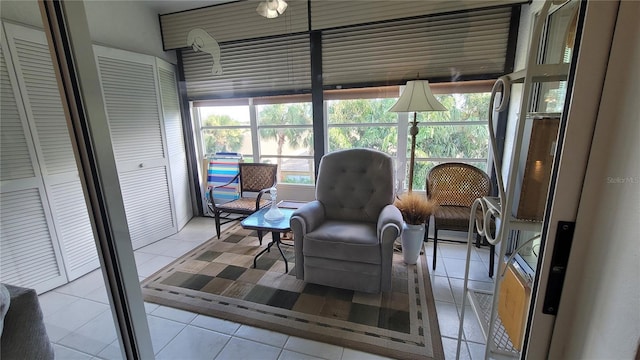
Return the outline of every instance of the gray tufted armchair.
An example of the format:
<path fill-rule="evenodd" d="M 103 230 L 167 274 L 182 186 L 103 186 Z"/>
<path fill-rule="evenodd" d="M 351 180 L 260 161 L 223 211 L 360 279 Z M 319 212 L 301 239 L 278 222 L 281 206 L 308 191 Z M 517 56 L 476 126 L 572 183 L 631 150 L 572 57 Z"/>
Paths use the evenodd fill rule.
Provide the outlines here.
<path fill-rule="evenodd" d="M 402 227 L 402 217 L 400 212 L 394 205 L 394 179 L 392 158 L 382 152 L 366 149 L 350 149 L 327 154 L 321 159 L 316 187 L 316 200 L 305 205 L 294 212 L 291 219 L 291 228 L 294 234 L 296 270 L 297 278 L 312 283 L 373 293 L 390 290 L 393 252 L 393 243 L 400 234 Z"/>

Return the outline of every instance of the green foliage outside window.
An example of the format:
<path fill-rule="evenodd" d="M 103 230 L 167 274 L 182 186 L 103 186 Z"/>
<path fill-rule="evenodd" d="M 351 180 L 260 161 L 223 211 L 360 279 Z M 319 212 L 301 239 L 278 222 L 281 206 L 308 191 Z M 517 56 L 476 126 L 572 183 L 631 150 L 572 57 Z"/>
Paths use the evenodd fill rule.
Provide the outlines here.
<path fill-rule="evenodd" d="M 355 124 L 352 127 L 329 127 L 329 151 L 358 147 L 373 148 L 395 156 L 397 155 L 397 127 L 387 127 L 378 125 L 362 126 L 368 123 L 390 123 L 397 122 L 397 114 L 387 111 L 395 103 L 395 99 L 359 99 L 331 102 L 328 110 L 329 124 Z M 416 158 L 432 158 L 469 159 L 486 159 L 488 155 L 488 130 L 486 125 L 447 125 L 437 126 L 420 124 L 416 142 Z M 417 114 L 418 123 L 431 122 L 443 122 L 486 121 L 490 93 L 473 93 L 471 94 L 458 94 L 436 95 L 437 99 L 449 110 L 438 112 L 426 112 Z M 438 162 L 428 161 L 416 161 L 414 173 L 414 189 L 425 189 L 427 173 Z M 468 163 L 486 170 L 485 161 Z M 408 162 L 410 157 L 410 137 L 407 141 L 406 157 Z M 413 114 L 409 114 L 409 121 L 413 120 Z"/>
<path fill-rule="evenodd" d="M 448 111 L 418 113 L 419 131 L 416 142 L 416 161 L 414 175 L 414 189 L 424 189 L 428 171 L 439 162 L 425 160 L 429 158 L 466 159 L 479 159 L 467 162 L 486 171 L 486 161 L 488 154 L 488 130 L 486 124 L 452 125 L 446 122 L 487 121 L 490 93 L 458 94 L 435 95 Z M 359 147 L 375 149 L 397 157 L 398 137 L 397 114 L 388 111 L 397 99 L 363 99 L 328 101 L 328 116 L 329 128 L 328 139 L 329 151 Z M 275 141 L 279 169 L 282 169 L 282 156 L 285 145 L 290 149 L 313 149 L 312 120 L 312 109 L 310 103 L 295 103 L 291 104 L 276 104 L 259 106 L 258 121 L 260 139 Z M 248 132 L 248 129 L 203 129 L 206 153 L 210 154 L 221 151 L 232 152 L 239 152 Z M 226 115 L 211 115 L 204 120 L 203 127 L 236 126 L 247 127 L 245 124 Z M 308 179 L 296 176 L 287 176 L 279 181 L 293 183 L 312 183 L 312 173 Z M 408 162 L 410 157 L 410 137 L 407 141 L 406 157 Z M 442 125 L 424 124 L 426 122 L 442 122 Z M 301 127 L 278 127 L 278 125 L 296 125 Z M 409 114 L 409 121 L 413 120 L 413 114 Z"/>
<path fill-rule="evenodd" d="M 295 103 L 293 104 L 276 104 L 263 106 L 259 112 L 258 117 L 258 123 L 260 127 L 260 138 L 267 140 L 274 140 L 277 145 L 277 159 L 278 169 L 282 170 L 282 158 L 283 148 L 285 144 L 291 149 L 308 148 L 313 146 L 313 135 L 311 129 L 307 128 L 267 127 L 261 127 L 267 125 L 295 125 L 308 126 L 312 124 L 312 111 L 310 103 Z M 285 178 L 280 180 L 287 182 Z"/>
<path fill-rule="evenodd" d="M 356 99 L 354 100 L 344 100 L 330 103 L 328 110 L 329 125 L 336 124 L 351 124 L 355 126 L 343 127 L 329 127 L 329 150 L 332 151 L 358 147 L 375 149 L 395 156 L 397 152 L 397 127 L 373 125 L 369 126 L 361 126 L 368 123 L 397 123 L 397 114 L 388 111 L 397 99 Z"/>
<path fill-rule="evenodd" d="M 416 138 L 416 158 L 450 158 L 452 162 L 458 159 L 487 159 L 488 155 L 489 139 L 488 129 L 486 125 L 450 125 L 430 126 L 420 126 L 420 131 Z M 458 122 L 471 121 L 487 121 L 487 114 L 490 97 L 490 93 L 470 93 L 472 94 L 436 95 L 438 99 L 449 111 L 437 112 L 419 113 L 417 117 L 419 122 L 439 122 L 454 121 Z M 428 171 L 439 162 L 427 161 L 416 161 L 414 173 L 413 189 L 425 189 Z M 486 171 L 486 161 L 473 161 L 468 163 Z M 409 159 L 410 149 L 410 142 L 408 140 L 407 155 Z"/>
<path fill-rule="evenodd" d="M 213 154 L 217 152 L 239 152 L 242 146 L 245 136 L 242 129 L 204 129 L 203 134 L 205 153 L 208 154 Z M 203 121 L 202 126 L 205 127 L 212 126 L 241 126 L 241 123 L 227 115 L 210 115 Z"/>

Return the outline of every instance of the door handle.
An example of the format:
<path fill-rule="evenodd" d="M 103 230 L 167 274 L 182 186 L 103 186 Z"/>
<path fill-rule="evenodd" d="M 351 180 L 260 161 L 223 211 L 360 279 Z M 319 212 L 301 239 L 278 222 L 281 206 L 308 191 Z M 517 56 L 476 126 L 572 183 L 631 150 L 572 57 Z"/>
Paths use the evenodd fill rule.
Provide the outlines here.
<path fill-rule="evenodd" d="M 558 308 L 560 301 L 570 253 L 575 227 L 575 222 L 571 222 L 559 221 L 552 257 L 551 264 L 543 306 L 543 314 L 557 315 Z"/>

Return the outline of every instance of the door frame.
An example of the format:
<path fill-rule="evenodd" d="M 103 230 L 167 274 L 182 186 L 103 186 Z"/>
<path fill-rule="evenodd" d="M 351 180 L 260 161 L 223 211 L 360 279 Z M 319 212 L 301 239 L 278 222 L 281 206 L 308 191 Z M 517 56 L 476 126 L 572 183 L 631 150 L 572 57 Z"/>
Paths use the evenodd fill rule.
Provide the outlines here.
<path fill-rule="evenodd" d="M 619 0 L 611 1 L 583 1 L 584 11 L 584 22 L 578 22 L 579 50 L 572 60 L 572 67 L 576 70 L 570 74 L 569 81 L 570 94 L 568 94 L 563 113 L 567 120 L 560 123 L 559 137 L 562 141 L 562 146 L 554 164 L 547 208 L 543 225 L 543 255 L 538 264 L 532 292 L 533 297 L 529 309 L 527 326 L 522 354 L 522 358 L 533 359 L 541 359 L 548 358 L 556 317 L 545 313 L 543 307 L 551 267 L 551 263 L 559 222 L 564 221 L 575 222 L 582 193 L 590 150 L 600 103 L 619 3 Z M 573 247 L 581 246 L 580 242 L 574 242 Z M 559 307 L 558 312 L 564 311 Z"/>

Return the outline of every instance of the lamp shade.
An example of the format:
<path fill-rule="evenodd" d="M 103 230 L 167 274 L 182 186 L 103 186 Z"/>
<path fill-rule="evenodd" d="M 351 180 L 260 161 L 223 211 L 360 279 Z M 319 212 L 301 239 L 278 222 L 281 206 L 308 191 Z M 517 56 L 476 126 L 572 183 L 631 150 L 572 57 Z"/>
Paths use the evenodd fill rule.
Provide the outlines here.
<path fill-rule="evenodd" d="M 435 111 L 445 111 L 447 110 L 434 96 L 431 91 L 427 80 L 415 80 L 413 81 L 408 81 L 404 90 L 397 101 L 389 110 L 391 112 L 412 112 Z"/>

